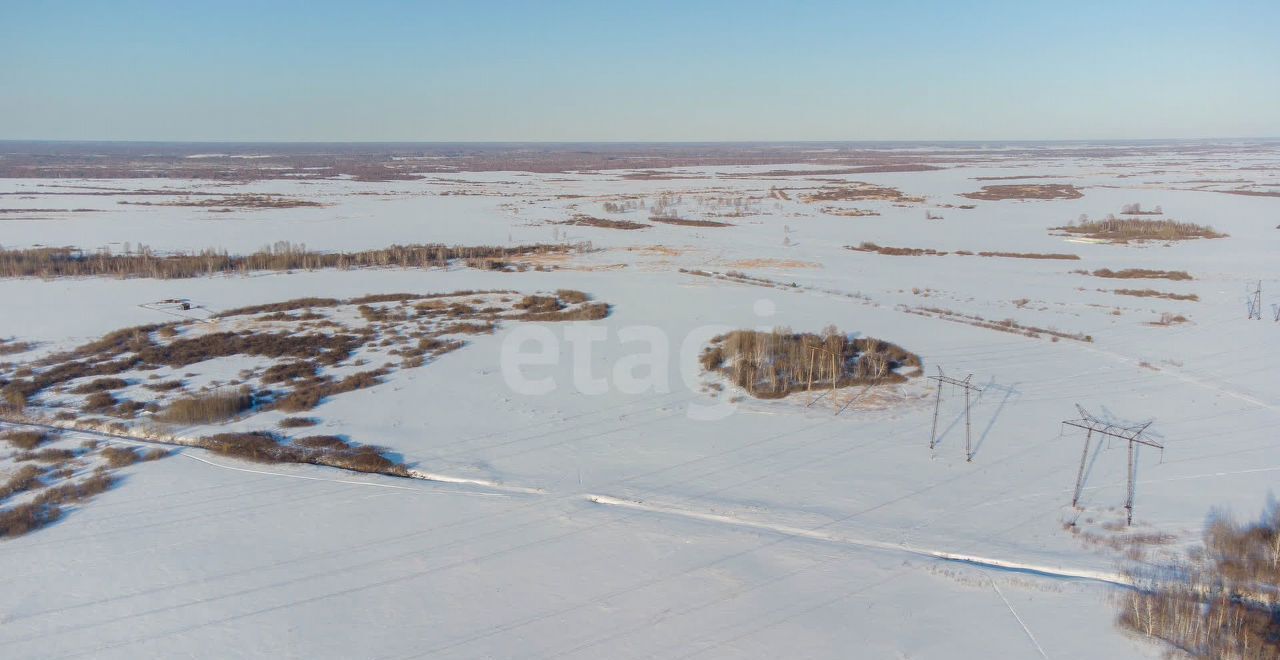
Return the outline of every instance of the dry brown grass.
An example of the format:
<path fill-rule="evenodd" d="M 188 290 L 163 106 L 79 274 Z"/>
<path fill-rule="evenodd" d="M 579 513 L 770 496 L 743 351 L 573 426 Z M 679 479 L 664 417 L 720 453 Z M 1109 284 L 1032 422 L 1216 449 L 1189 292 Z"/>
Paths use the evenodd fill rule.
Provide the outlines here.
<path fill-rule="evenodd" d="M 35 347 L 35 344 L 28 342 L 21 342 L 11 339 L 0 338 L 0 355 L 7 355 L 20 353 L 28 351 Z"/>
<path fill-rule="evenodd" d="M 829 206 L 819 209 L 823 214 L 841 217 L 873 217 L 882 215 L 877 211 L 868 209 L 850 208 L 844 208 Z"/>
<path fill-rule="evenodd" d="M 1055 329 L 1024 325 L 1012 319 L 1006 319 L 999 321 L 988 320 L 980 316 L 937 307 L 913 307 L 899 306 L 900 311 L 924 316 L 928 316 L 988 329 L 1035 338 L 1039 338 L 1043 335 L 1047 335 L 1055 342 L 1061 339 L 1069 339 L 1085 342 L 1093 342 L 1093 336 L 1081 333 L 1071 333 Z"/>
<path fill-rule="evenodd" d="M 179 380 L 161 381 L 160 382 L 143 384 L 145 388 L 156 392 L 163 392 L 181 389 L 184 385 L 183 381 Z"/>
<path fill-rule="evenodd" d="M 205 424 L 221 422 L 231 418 L 253 407 L 253 396 L 247 392 L 218 392 L 211 394 L 188 397 L 175 400 L 163 409 L 155 418 L 159 421 L 172 424 Z"/>
<path fill-rule="evenodd" d="M 727 227 L 734 226 L 729 223 L 709 220 L 690 219 L 675 217 L 668 217 L 650 216 L 650 221 L 664 224 L 693 227 L 712 228 Z"/>
<path fill-rule="evenodd" d="M 304 361 L 294 361 L 273 365 L 266 369 L 260 380 L 265 384 L 270 384 L 314 377 L 317 371 L 317 366 Z"/>
<path fill-rule="evenodd" d="M 302 428 L 315 426 L 319 424 L 319 420 L 309 417 L 287 417 L 280 420 L 278 424 L 281 428 Z"/>
<path fill-rule="evenodd" d="M 1080 260 L 1079 256 L 1074 254 L 1060 253 L 1032 253 L 1010 252 L 979 252 L 977 256 L 986 257 L 997 257 L 1027 259 L 1062 260 Z"/>
<path fill-rule="evenodd" d="M 115 469 L 131 465 L 140 461 L 142 457 L 131 447 L 117 446 L 109 446 L 103 449 L 99 452 L 110 468 Z"/>
<path fill-rule="evenodd" d="M 312 409 L 318 405 L 327 397 L 374 386 L 382 382 L 382 377 L 388 372 L 383 369 L 374 370 L 354 373 L 340 380 L 335 380 L 329 377 L 323 377 L 304 384 L 276 403 L 274 407 L 287 412 L 299 412 Z"/>
<path fill-rule="evenodd" d="M 1097 221 L 1086 221 L 1065 226 L 1051 228 L 1051 230 L 1107 242 L 1121 244 L 1137 241 L 1170 241 L 1221 238 L 1227 235 L 1215 231 L 1212 227 L 1167 219 L 1109 218 Z"/>
<path fill-rule="evenodd" d="M 297 463 L 321 465 L 360 472 L 383 474 L 393 476 L 408 476 L 408 468 L 403 464 L 388 458 L 382 449 L 371 446 L 353 446 L 337 436 L 313 436 L 300 443 L 284 444 L 274 435 L 260 432 L 248 433 L 229 433 L 201 438 L 198 445 L 218 454 L 262 463 Z"/>
<path fill-rule="evenodd" d="M 294 299 L 287 301 L 235 308 L 223 311 L 215 315 L 220 318 L 241 315 L 248 315 L 269 312 L 281 312 L 318 307 L 333 307 L 339 305 L 342 301 L 331 298 L 310 297 Z"/>
<path fill-rule="evenodd" d="M 33 430 L 14 430 L 6 433 L 0 437 L 14 447 L 26 451 L 30 451 L 43 444 L 51 439 L 50 435 L 45 431 Z"/>
<path fill-rule="evenodd" d="M 207 208 L 214 210 L 229 210 L 234 208 L 245 209 L 262 209 L 316 207 L 322 207 L 321 203 L 313 201 L 274 195 L 242 193 L 223 197 L 211 198 L 205 197 L 193 199 L 188 197 L 172 201 L 160 202 L 119 201 L 118 204 L 149 206 L 196 207 Z"/>
<path fill-rule="evenodd" d="M 808 203 L 839 201 L 855 201 L 876 200 L 903 203 L 922 203 L 924 198 L 904 195 L 901 191 L 894 188 L 882 186 L 861 182 L 853 182 L 848 185 L 834 186 L 825 186 L 812 192 L 800 195 L 801 200 Z"/>
<path fill-rule="evenodd" d="M 1182 294 L 1163 292 L 1147 288 L 1149 289 L 1116 289 L 1112 291 L 1114 294 L 1138 297 L 1153 297 L 1157 298 L 1181 301 L 1199 301 L 1198 294 Z"/>
<path fill-rule="evenodd" d="M 120 389 L 128 386 L 128 382 L 119 378 L 100 378 L 78 386 L 71 391 L 75 393 L 84 394 Z"/>
<path fill-rule="evenodd" d="M 1092 271 L 1093 276 L 1118 279 L 1165 279 L 1177 281 L 1192 280 L 1192 276 L 1184 271 L 1171 271 L 1133 268 L 1116 271 L 1104 268 Z"/>
<path fill-rule="evenodd" d="M 1083 193 L 1072 184 L 1006 184 L 983 186 L 980 191 L 961 195 L 971 199 L 991 201 L 1008 200 L 1032 200 L 1077 199 L 1083 197 Z"/>
<path fill-rule="evenodd" d="M 846 249 L 862 252 L 868 252 L 890 256 L 946 256 L 948 252 L 929 249 L 894 247 L 881 246 L 872 242 L 863 242 L 855 247 L 846 245 Z"/>
<path fill-rule="evenodd" d="M 29 491 L 44 486 L 40 479 L 46 470 L 33 465 L 23 465 L 3 482 L 0 482 L 0 502 L 1 502 L 18 493 Z"/>
<path fill-rule="evenodd" d="M 624 220 L 616 220 L 594 217 L 582 214 L 579 214 L 574 216 L 569 220 L 559 222 L 554 224 L 578 226 L 587 226 L 606 229 L 627 230 L 647 229 L 652 225 Z"/>
<path fill-rule="evenodd" d="M 813 387 L 844 387 L 850 385 L 905 381 L 909 375 L 915 375 L 922 366 L 920 358 L 896 345 L 872 338 L 852 338 L 829 326 L 821 335 L 809 333 L 793 333 L 785 329 L 776 329 L 772 332 L 740 330 L 716 337 L 704 351 L 700 359 L 704 369 L 722 374 L 757 398 L 779 398 L 797 390 Z M 913 366 L 917 372 L 902 374 L 898 370 Z"/>
<path fill-rule="evenodd" d="M 76 454 L 74 450 L 57 448 L 46 448 L 36 451 L 23 452 L 14 456 L 14 461 L 34 461 L 44 463 L 60 463 L 75 458 Z"/>
<path fill-rule="evenodd" d="M 409 245 L 346 253 L 309 252 L 304 246 L 287 243 L 280 243 L 251 255 L 230 255 L 224 251 L 210 249 L 201 252 L 158 255 L 144 247 L 135 252 L 117 255 L 105 251 L 89 254 L 73 248 L 0 249 L 0 277 L 34 277 L 49 278 L 84 276 L 145 277 L 163 279 L 190 278 L 233 272 L 374 268 L 429 268 L 446 266 L 453 261 L 507 260 L 538 255 L 563 254 L 591 249 L 585 245 L 545 244 L 513 246 L 446 246 L 442 244 Z"/>

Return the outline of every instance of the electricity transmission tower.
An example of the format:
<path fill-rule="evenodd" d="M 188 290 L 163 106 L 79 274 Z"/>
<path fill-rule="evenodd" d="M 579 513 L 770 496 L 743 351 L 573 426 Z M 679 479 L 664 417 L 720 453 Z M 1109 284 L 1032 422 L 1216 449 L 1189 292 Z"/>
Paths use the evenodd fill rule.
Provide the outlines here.
<path fill-rule="evenodd" d="M 1262 316 L 1261 281 L 1258 281 L 1255 288 L 1249 292 L 1248 307 L 1248 318 L 1251 319 L 1261 320 Z"/>
<path fill-rule="evenodd" d="M 937 382 L 937 388 L 930 443 L 929 447 L 932 451 L 936 447 L 937 437 L 937 427 L 938 417 L 942 395 L 942 386 L 946 384 L 963 388 L 965 393 L 965 422 L 966 444 L 966 461 L 971 463 L 973 455 L 971 440 L 971 425 L 970 420 L 971 392 L 975 391 L 982 392 L 980 388 L 971 383 L 972 373 L 961 380 L 946 376 L 941 368 L 937 366 L 938 374 L 934 376 L 929 376 L 928 379 Z"/>
<path fill-rule="evenodd" d="M 1143 432 L 1150 426 L 1151 422 L 1136 425 L 1124 426 L 1109 423 L 1098 419 L 1077 404 L 1076 407 L 1082 417 L 1072 420 L 1064 420 L 1062 424 L 1087 430 L 1076 481 L 1072 503 L 1077 508 L 1083 485 L 1084 473 L 1093 432 L 1127 441 L 1128 457 L 1127 486 L 1125 508 L 1127 512 L 1126 524 L 1131 526 L 1135 491 L 1136 468 L 1135 459 L 1135 444 L 1142 444 L 1160 449 L 1163 457 L 1163 445 L 1142 437 Z"/>

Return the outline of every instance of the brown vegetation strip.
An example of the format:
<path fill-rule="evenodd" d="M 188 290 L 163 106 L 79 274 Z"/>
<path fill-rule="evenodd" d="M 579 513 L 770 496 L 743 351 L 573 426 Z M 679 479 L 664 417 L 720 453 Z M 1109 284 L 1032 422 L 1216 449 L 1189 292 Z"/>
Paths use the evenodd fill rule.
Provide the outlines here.
<path fill-rule="evenodd" d="M 1007 200 L 1024 200 L 1028 199 L 1041 200 L 1064 199 L 1077 199 L 1083 197 L 1083 193 L 1072 184 L 1008 184 L 984 186 L 980 191 L 963 194 L 962 196 L 972 199 L 992 201 Z"/>
<path fill-rule="evenodd" d="M 653 222 L 674 225 L 696 227 L 728 227 L 733 225 L 722 222 L 707 220 L 687 219 L 675 217 L 665 217 L 653 216 L 648 219 Z"/>
<path fill-rule="evenodd" d="M 877 200 L 904 203 L 920 203 L 925 200 L 921 197 L 906 196 L 898 189 L 860 182 L 853 182 L 849 185 L 835 186 L 826 186 L 800 196 L 801 200 L 810 203 L 816 202 Z"/>
<path fill-rule="evenodd" d="M 289 443 L 271 433 L 263 432 L 225 433 L 201 438 L 194 444 L 217 454 L 262 463 L 295 463 L 321 465 L 359 472 L 381 474 L 400 477 L 409 476 L 408 466 L 387 457 L 385 449 L 367 445 L 355 446 L 336 436 L 314 436 Z"/>
<path fill-rule="evenodd" d="M 118 204 L 148 206 L 245 208 L 252 209 L 316 207 L 324 206 L 314 201 L 290 198 L 274 195 L 238 194 L 229 196 L 216 198 L 190 199 L 182 199 L 166 202 L 151 202 L 119 201 Z"/>
<path fill-rule="evenodd" d="M 1080 260 L 1079 256 L 1074 254 L 1058 253 L 1029 253 L 1007 252 L 979 252 L 977 256 L 986 257 L 997 257 L 1008 258 L 1031 259 L 1054 260 Z M 963 252 L 958 252 L 955 254 L 963 254 Z"/>
<path fill-rule="evenodd" d="M 908 307 L 904 305 L 899 307 L 899 311 L 946 320 L 998 331 L 1011 333 L 1033 338 L 1039 338 L 1043 335 L 1049 335 L 1054 342 L 1064 338 L 1084 342 L 1093 342 L 1093 336 L 1081 333 L 1070 333 L 1054 329 L 1023 325 L 1011 319 L 1007 319 L 1000 321 L 991 321 L 979 316 L 936 307 Z"/>
<path fill-rule="evenodd" d="M 868 252 L 891 256 L 946 256 L 948 252 L 931 249 L 892 247 L 883 246 L 870 242 L 863 242 L 857 246 L 846 246 L 846 249 L 862 252 Z"/>
<path fill-rule="evenodd" d="M 1147 288 L 1149 289 L 1116 289 L 1112 291 L 1114 294 L 1139 297 L 1153 297 L 1157 298 L 1181 301 L 1199 301 L 1198 294 L 1179 294 L 1159 291 Z"/>
<path fill-rule="evenodd" d="M 7 355 L 20 353 L 28 351 L 34 348 L 35 344 L 28 342 L 20 342 L 10 339 L 0 339 L 0 355 Z"/>
<path fill-rule="evenodd" d="M 954 253 L 930 249 L 881 246 L 871 242 L 863 242 L 857 246 L 846 246 L 846 249 L 862 252 L 868 252 L 891 256 L 945 256 L 949 254 L 954 254 L 958 256 L 975 256 L 974 252 L 963 250 L 955 251 Z M 975 254 L 981 257 L 992 257 L 1049 260 L 1079 260 L 1079 255 L 1059 253 L 1029 253 L 984 251 Z"/>
<path fill-rule="evenodd" d="M 576 215 L 569 220 L 559 222 L 555 224 L 579 226 L 588 226 L 607 229 L 628 230 L 633 230 L 649 228 L 652 225 L 623 220 L 615 220 L 599 218 L 585 215 Z"/>
<path fill-rule="evenodd" d="M 1172 271 L 1132 268 L 1115 271 L 1105 268 L 1096 270 L 1091 273 L 1082 270 L 1073 272 L 1106 278 L 1125 279 L 1165 279 L 1177 281 L 1192 280 L 1193 278 L 1190 274 L 1184 271 Z"/>
<path fill-rule="evenodd" d="M 469 266 L 491 269 L 506 267 L 508 259 L 550 254 L 563 254 L 588 249 L 586 245 L 539 244 L 507 247 L 499 246 L 446 246 L 442 244 L 407 245 L 365 251 L 328 253 L 309 251 L 304 246 L 283 243 L 249 255 L 230 255 L 225 252 L 211 249 L 200 252 L 159 255 L 145 249 L 129 254 L 89 253 L 73 248 L 0 249 L 0 277 L 38 277 L 47 278 L 85 276 L 139 277 L 164 279 L 189 278 L 225 273 L 245 273 L 253 271 L 377 268 L 420 268 L 443 267 L 455 260 L 465 260 Z"/>

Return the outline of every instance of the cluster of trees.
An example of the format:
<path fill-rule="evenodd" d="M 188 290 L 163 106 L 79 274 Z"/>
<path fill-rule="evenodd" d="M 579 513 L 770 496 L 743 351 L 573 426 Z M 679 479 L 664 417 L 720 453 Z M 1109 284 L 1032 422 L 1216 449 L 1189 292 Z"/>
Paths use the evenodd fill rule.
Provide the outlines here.
<path fill-rule="evenodd" d="M 1158 215 L 1163 214 L 1162 208 L 1159 204 L 1153 209 L 1149 211 L 1144 211 L 1140 203 L 1135 202 L 1123 205 L 1121 209 L 1121 214 L 1132 215 Z"/>
<path fill-rule="evenodd" d="M 1090 237 L 1115 241 L 1140 240 L 1179 240 L 1199 238 L 1219 238 L 1226 235 L 1217 232 L 1209 226 L 1166 219 L 1152 220 L 1133 218 L 1120 219 L 1109 213 L 1103 220 L 1091 220 L 1084 214 L 1075 222 L 1067 226 L 1053 229 L 1073 234 L 1082 234 Z"/>
<path fill-rule="evenodd" d="M 1161 639 L 1193 657 L 1251 660 L 1280 658 L 1280 508 L 1273 505 L 1259 521 L 1240 524 L 1223 515 L 1216 516 L 1205 529 L 1203 547 L 1190 551 L 1182 564 L 1154 569 L 1135 569 L 1131 574 L 1137 588 L 1119 597 L 1119 625 L 1145 635 Z"/>
<path fill-rule="evenodd" d="M 922 367 L 920 357 L 894 344 L 871 338 L 852 338 L 829 325 L 821 334 L 794 333 L 784 327 L 768 332 L 738 330 L 716 337 L 702 355 L 702 366 L 709 371 L 718 370 L 753 395 L 762 398 L 782 397 L 795 390 L 813 387 L 834 387 L 881 382 L 900 382 L 907 378 L 896 371 L 903 367 Z"/>

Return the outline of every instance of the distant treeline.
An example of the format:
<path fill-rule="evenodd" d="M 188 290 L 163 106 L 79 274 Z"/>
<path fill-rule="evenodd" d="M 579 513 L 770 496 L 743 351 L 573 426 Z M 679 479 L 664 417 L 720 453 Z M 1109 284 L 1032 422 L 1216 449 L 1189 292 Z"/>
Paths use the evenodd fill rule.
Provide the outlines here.
<path fill-rule="evenodd" d="M 451 261 L 462 259 L 469 265 L 491 269 L 501 267 L 507 259 L 537 255 L 564 253 L 589 249 L 589 245 L 541 244 L 510 246 L 446 246 L 442 244 L 396 245 L 384 248 L 352 252 L 310 252 L 305 245 L 280 242 L 248 255 L 232 255 L 223 250 L 207 249 L 199 252 L 159 254 L 144 246 L 126 253 L 113 253 L 108 250 L 89 252 L 74 248 L 0 249 L 0 277 L 35 277 L 48 278 L 86 276 L 139 277 L 166 279 L 191 278 L 218 274 L 257 271 L 273 271 L 386 267 L 422 268 L 447 266 Z"/>

